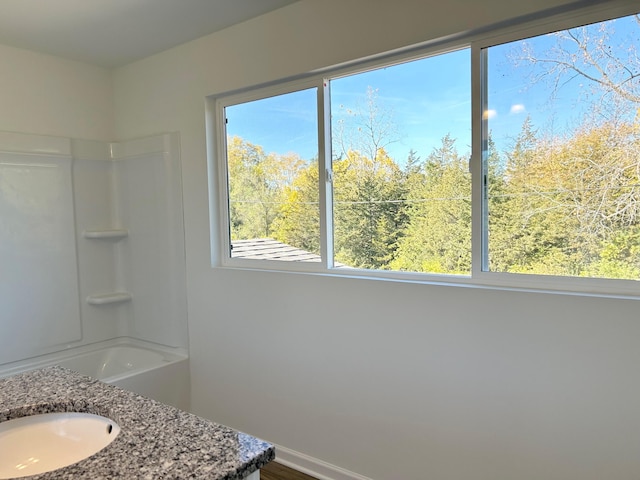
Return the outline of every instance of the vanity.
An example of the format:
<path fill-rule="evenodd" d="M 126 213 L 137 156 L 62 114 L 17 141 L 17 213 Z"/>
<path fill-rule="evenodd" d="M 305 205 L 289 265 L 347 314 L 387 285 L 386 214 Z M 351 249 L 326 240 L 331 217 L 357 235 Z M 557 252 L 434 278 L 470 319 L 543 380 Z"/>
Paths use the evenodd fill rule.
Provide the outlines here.
<path fill-rule="evenodd" d="M 28 477 L 33 480 L 58 479 L 164 479 L 259 480 L 259 469 L 275 458 L 275 450 L 272 445 L 256 438 L 153 400 L 60 367 L 56 366 L 27 372 L 0 380 L 0 424 L 19 418 L 44 414 L 68 412 L 97 415 L 113 423 L 108 429 L 119 427 L 117 434 L 103 449 L 79 462 L 48 472 Z M 0 464 L 7 460 L 0 451 Z"/>

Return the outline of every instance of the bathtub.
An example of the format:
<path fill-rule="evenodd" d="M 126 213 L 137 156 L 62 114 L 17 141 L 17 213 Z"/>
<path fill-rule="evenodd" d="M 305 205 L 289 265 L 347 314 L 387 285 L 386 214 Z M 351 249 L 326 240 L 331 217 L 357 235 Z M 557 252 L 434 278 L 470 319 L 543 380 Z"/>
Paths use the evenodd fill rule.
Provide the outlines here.
<path fill-rule="evenodd" d="M 190 410 L 190 381 L 188 356 L 184 350 L 170 348 L 133 339 L 118 339 L 110 341 L 63 351 L 10 365 L 1 366 L 0 376 L 6 376 L 37 368 L 52 365 L 58 365 L 80 373 L 177 407 L 184 410 Z"/>

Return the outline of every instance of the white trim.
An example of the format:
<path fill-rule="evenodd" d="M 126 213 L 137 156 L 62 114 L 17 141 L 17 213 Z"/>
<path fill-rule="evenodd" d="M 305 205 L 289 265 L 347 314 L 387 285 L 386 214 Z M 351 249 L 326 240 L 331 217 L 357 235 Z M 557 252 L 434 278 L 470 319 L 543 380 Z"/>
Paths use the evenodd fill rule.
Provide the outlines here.
<path fill-rule="evenodd" d="M 276 453 L 276 457 L 275 461 L 284 465 L 321 480 L 373 480 L 373 479 L 331 464 L 299 452 L 275 444 Z"/>
<path fill-rule="evenodd" d="M 231 241 L 230 237 L 231 225 L 229 207 L 229 195 L 227 147 L 226 118 L 226 114 L 225 109 L 227 105 L 219 98 L 212 97 L 214 106 L 215 144 L 215 152 L 217 160 L 217 166 L 218 180 L 214 190 L 218 190 L 219 194 L 219 208 L 221 223 L 219 243 L 221 250 L 218 257 L 222 264 L 226 264 L 231 258 Z"/>
<path fill-rule="evenodd" d="M 320 233 L 320 248 L 323 267 L 330 268 L 334 266 L 333 231 L 333 179 L 331 123 L 331 109 L 330 82 L 326 79 L 322 79 L 318 88 L 318 143 L 319 147 L 318 166 L 319 170 L 318 174 Z"/>
<path fill-rule="evenodd" d="M 484 269 L 487 245 L 487 238 L 485 226 L 486 210 L 486 203 L 484 199 L 485 188 L 483 178 L 485 174 L 485 138 L 484 130 L 485 126 L 484 113 L 486 106 L 484 91 L 485 87 L 481 77 L 486 73 L 486 57 L 479 48 L 471 44 L 471 122 L 472 136 L 471 145 L 472 151 L 469 165 L 471 174 L 471 206 L 472 210 L 471 221 L 471 231 L 472 235 L 471 242 L 471 273 L 473 278 Z"/>
<path fill-rule="evenodd" d="M 41 135 L 28 134 L 9 132 L 0 132 L 0 151 L 4 153 L 15 153 L 71 157 L 71 143 L 70 138 Z"/>
<path fill-rule="evenodd" d="M 222 109 L 222 113 L 225 107 L 256 101 L 305 90 L 309 90 L 320 87 L 323 77 L 316 75 L 302 79 L 290 80 L 285 80 L 272 84 L 257 86 L 253 88 L 238 90 L 210 96 Z"/>
<path fill-rule="evenodd" d="M 219 157 L 221 149 L 218 143 L 218 139 L 222 138 L 218 131 L 223 127 L 218 119 L 218 110 L 217 103 L 213 97 L 205 97 L 205 134 L 207 166 L 209 220 L 210 266 L 220 265 L 223 248 L 221 230 L 226 224 L 223 205 L 225 196 L 219 187 L 224 181 L 219 177 L 224 168 L 221 164 L 222 162 L 215 160 L 222 157 Z"/>
<path fill-rule="evenodd" d="M 115 142 L 107 142 L 79 139 L 71 139 L 70 148 L 74 160 L 91 161 L 105 161 L 116 162 L 130 159 L 143 158 L 149 155 L 169 152 L 172 142 L 176 142 L 177 134 L 164 134 L 138 139 L 134 139 Z"/>
<path fill-rule="evenodd" d="M 110 144 L 111 154 L 111 160 L 116 161 L 143 156 L 156 153 L 166 153 L 165 136 L 167 135 L 157 135 L 155 136 L 129 140 L 118 142 L 114 142 Z"/>
<path fill-rule="evenodd" d="M 480 279 L 469 276 L 404 272 L 343 268 L 321 269 L 319 262 L 289 262 L 247 259 L 240 265 L 222 265 L 215 268 L 286 274 L 299 274 L 341 278 L 362 279 L 372 281 L 394 282 L 449 287 L 545 294 L 640 300 L 639 281 L 574 277 L 559 277 L 525 274 L 485 272 Z M 316 269 L 307 271 L 297 270 L 288 265 L 315 265 Z M 609 286 L 600 290 L 596 284 L 602 285 L 604 281 Z M 263 262 L 269 262 L 270 268 L 265 268 Z M 615 282 L 622 282 L 620 287 L 615 286 Z M 251 263 L 258 266 L 249 267 L 246 263 Z M 505 276 L 500 281 L 499 276 Z M 243 259 L 235 259 L 239 262 Z"/>

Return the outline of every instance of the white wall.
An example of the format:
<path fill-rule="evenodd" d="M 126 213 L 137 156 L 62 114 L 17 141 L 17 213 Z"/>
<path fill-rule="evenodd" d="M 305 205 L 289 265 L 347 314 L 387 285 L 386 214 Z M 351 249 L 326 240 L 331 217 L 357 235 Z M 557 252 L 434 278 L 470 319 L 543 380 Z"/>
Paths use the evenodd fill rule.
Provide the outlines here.
<path fill-rule="evenodd" d="M 112 73 L 107 69 L 16 48 L 0 45 L 0 131 L 16 132 L 108 141 L 113 140 L 113 108 Z"/>
<path fill-rule="evenodd" d="M 360 0 L 303 0 L 288 7 L 116 70 L 114 76 L 116 138 L 131 138 L 167 131 L 180 131 L 186 230 L 188 306 L 194 410 L 198 413 L 311 456 L 378 480 L 465 479 L 636 479 L 640 468 L 640 384 L 637 380 L 640 357 L 637 301 L 497 290 L 424 285 L 294 274 L 211 269 L 204 114 L 205 96 L 300 73 L 523 14 L 532 9 L 560 4 L 563 0 L 513 2 L 508 0 L 428 2 L 422 0 L 382 1 Z"/>

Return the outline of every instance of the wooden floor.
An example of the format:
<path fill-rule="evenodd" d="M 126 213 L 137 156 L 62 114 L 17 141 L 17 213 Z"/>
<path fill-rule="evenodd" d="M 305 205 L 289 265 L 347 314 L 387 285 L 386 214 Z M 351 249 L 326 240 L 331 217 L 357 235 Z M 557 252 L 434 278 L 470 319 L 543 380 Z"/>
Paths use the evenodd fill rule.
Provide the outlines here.
<path fill-rule="evenodd" d="M 261 480 L 316 480 L 315 478 L 275 462 L 271 462 L 260 470 L 260 476 Z"/>

